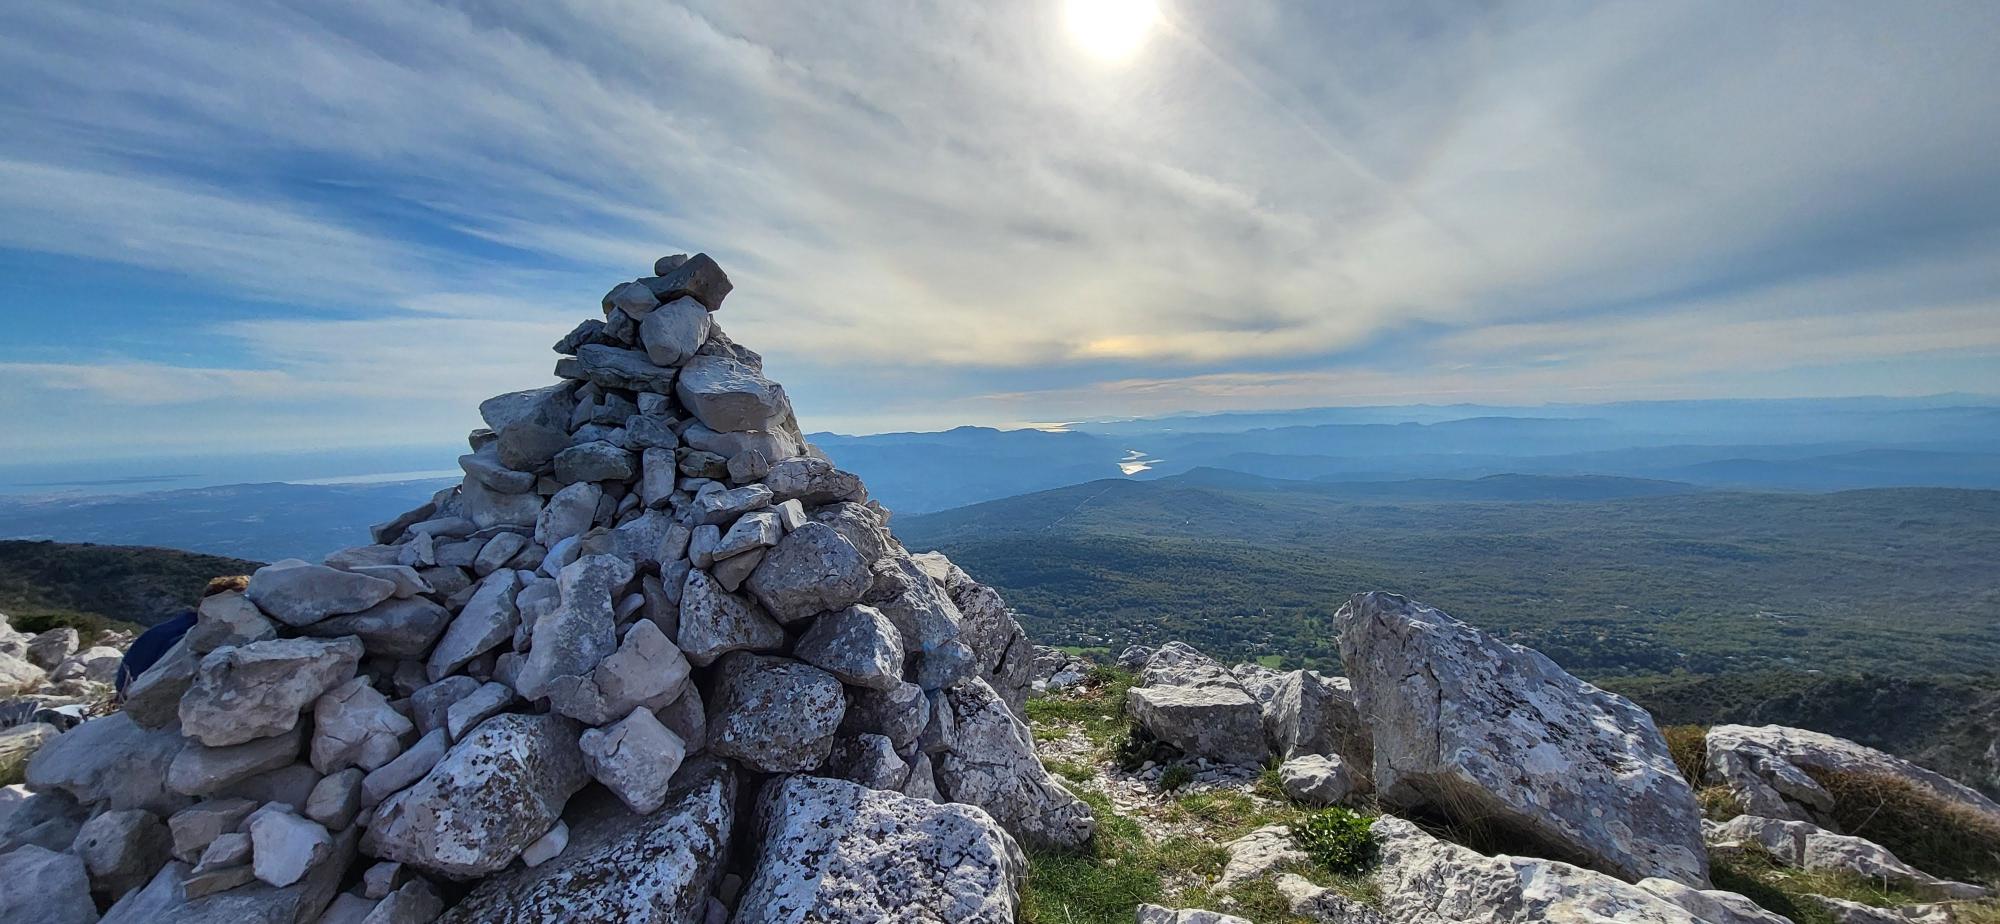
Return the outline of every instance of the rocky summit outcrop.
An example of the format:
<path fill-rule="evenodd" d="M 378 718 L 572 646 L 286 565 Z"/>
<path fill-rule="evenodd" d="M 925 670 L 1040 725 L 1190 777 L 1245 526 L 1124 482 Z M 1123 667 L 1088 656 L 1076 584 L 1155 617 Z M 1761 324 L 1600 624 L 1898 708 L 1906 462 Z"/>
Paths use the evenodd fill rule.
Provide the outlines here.
<path fill-rule="evenodd" d="M 1939 801 L 2000 822 L 2000 805 L 1976 790 L 1890 754 L 1842 738 L 1803 729 L 1774 726 L 1717 725 L 1707 733 L 1705 783 L 1726 786 L 1746 813 L 1763 817 L 1811 822 L 1837 831 L 1831 815 L 1836 799 L 1821 783 L 1819 777 L 1834 775 L 1887 778 L 1928 794 Z"/>
<path fill-rule="evenodd" d="M 1260 766 L 1271 753 L 1262 707 L 1233 673 L 1219 662 L 1181 642 L 1170 642 L 1152 654 L 1139 673 L 1139 683 L 1128 691 L 1127 712 L 1150 733 L 1189 755 L 1245 766 Z"/>
<path fill-rule="evenodd" d="M 281 561 L 202 603 L 195 628 L 133 687 L 125 709 L 65 731 L 51 719 L 7 740 L 30 758 L 27 794 L 7 801 L 0 866 L 48 894 L 40 919 L 165 922 L 554 922 L 1013 921 L 1027 847 L 1075 848 L 1093 836 L 1092 812 L 1041 766 L 1022 718 L 1034 653 L 1000 596 L 939 554 L 909 554 L 858 477 L 837 468 L 804 440 L 786 392 L 715 320 L 733 285 L 712 258 L 664 257 L 647 277 L 620 284 L 557 345 L 556 382 L 484 401 L 455 485 L 322 562 Z M 117 651 L 79 650 L 74 633 L 29 637 L 0 623 L 0 694 L 45 687 L 52 675 L 84 692 L 116 669 Z"/>
<path fill-rule="evenodd" d="M 1698 807 L 1650 716 L 1631 702 L 1575 679 L 1542 654 L 1499 641 L 1435 609 L 1389 593 L 1356 594 L 1335 616 L 1342 658 L 1358 712 L 1369 717 L 1373 749 L 1372 776 L 1378 796 L 1389 807 L 1434 811 L 1538 844 L 1541 855 L 1562 858 L 1633 881 L 1656 876 L 1703 889 L 1710 885 Z"/>

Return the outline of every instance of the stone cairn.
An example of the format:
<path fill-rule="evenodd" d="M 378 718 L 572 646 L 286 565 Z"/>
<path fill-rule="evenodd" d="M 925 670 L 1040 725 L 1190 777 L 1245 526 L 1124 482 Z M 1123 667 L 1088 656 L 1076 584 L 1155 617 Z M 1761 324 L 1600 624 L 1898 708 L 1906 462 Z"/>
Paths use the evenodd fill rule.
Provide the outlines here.
<path fill-rule="evenodd" d="M 260 568 L 244 590 L 206 598 L 196 628 L 133 688 L 123 711 L 56 737 L 28 765 L 30 796 L 1 827 L 0 880 L 52 883 L 43 902 L 92 921 L 155 921 L 1013 921 L 1022 848 L 1075 848 L 1092 836 L 1092 814 L 1041 767 L 1020 714 L 1033 652 L 998 595 L 937 554 L 908 554 L 863 486 L 805 442 L 784 390 L 712 320 L 733 286 L 715 261 L 701 254 L 662 258 L 650 276 L 612 288 L 601 311 L 556 343 L 558 384 L 486 400 L 457 486 L 371 532 L 375 544 Z"/>

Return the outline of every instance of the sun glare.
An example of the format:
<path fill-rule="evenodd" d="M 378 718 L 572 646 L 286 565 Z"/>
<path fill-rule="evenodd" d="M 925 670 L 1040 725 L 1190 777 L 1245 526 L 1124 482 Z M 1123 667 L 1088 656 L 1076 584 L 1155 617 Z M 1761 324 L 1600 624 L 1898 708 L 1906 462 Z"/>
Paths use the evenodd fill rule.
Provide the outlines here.
<path fill-rule="evenodd" d="M 1130 58 L 1144 42 L 1158 18 L 1158 9 L 1154 0 L 1065 0 L 1065 18 L 1071 38 L 1088 53 L 1102 60 L 1116 62 Z"/>

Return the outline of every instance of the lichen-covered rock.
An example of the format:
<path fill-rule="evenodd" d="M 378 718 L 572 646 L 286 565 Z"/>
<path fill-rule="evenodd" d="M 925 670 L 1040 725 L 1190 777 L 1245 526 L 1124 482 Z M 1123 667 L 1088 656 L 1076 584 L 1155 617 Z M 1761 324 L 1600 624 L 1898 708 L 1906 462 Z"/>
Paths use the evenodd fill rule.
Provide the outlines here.
<path fill-rule="evenodd" d="M 492 717 L 456 746 L 420 781 L 380 804 L 363 841 L 364 851 L 448 878 L 465 879 L 498 872 L 558 821 L 569 798 L 589 781 L 577 743 L 579 729 L 571 721 L 555 715 L 508 715 Z"/>
<path fill-rule="evenodd" d="M 798 659 L 827 671 L 848 685 L 880 690 L 893 689 L 902 683 L 904 649 L 900 633 L 880 611 L 863 604 L 820 615 L 795 645 L 793 653 Z"/>
<path fill-rule="evenodd" d="M 1075 848 L 1089 841 L 1096 823 L 1089 807 L 1064 787 L 1036 758 L 1031 733 L 984 681 L 975 679 L 955 685 L 942 693 L 942 708 L 953 726 L 946 749 L 936 759 L 937 782 L 948 799 L 981 807 L 1019 840 L 1032 847 Z"/>
<path fill-rule="evenodd" d="M 1653 891 L 1598 872 L 1557 861 L 1504 855 L 1489 857 L 1433 837 L 1403 819 L 1383 815 L 1372 826 L 1379 848 L 1379 865 L 1372 877 L 1382 897 L 1382 915 L 1399 924 L 1535 924 L 1558 921 L 1570 924 L 1725 924 L 1695 913 Z M 1727 902 L 1731 893 L 1706 893 Z"/>
<path fill-rule="evenodd" d="M 785 643 L 785 631 L 754 602 L 724 589 L 706 572 L 697 568 L 689 571 L 683 585 L 681 600 L 678 608 L 677 645 L 694 665 L 704 667 L 733 651 L 769 652 L 779 650 Z"/>
<path fill-rule="evenodd" d="M 1171 909 L 1151 904 L 1142 904 L 1137 907 L 1136 924 L 1253 924 L 1248 919 L 1226 914 L 1200 909 Z"/>
<path fill-rule="evenodd" d="M 837 780 L 792 775 L 771 780 L 758 797 L 756 824 L 760 851 L 756 875 L 745 885 L 735 920 L 763 924 L 873 924 L 891 920 L 916 924 L 1010 924 L 1015 920 L 1020 882 L 1027 864 L 1017 844 L 984 812 L 968 805 L 942 805 Z"/>
<path fill-rule="evenodd" d="M 717 755 L 733 758 L 762 773 L 804 772 L 820 766 L 827 758 L 846 706 L 840 682 L 825 671 L 791 659 L 738 652 L 724 657 L 714 669 L 712 697 L 708 700 L 706 718 L 709 750 Z"/>
<path fill-rule="evenodd" d="M 778 622 L 790 624 L 825 611 L 836 610 L 860 601 L 872 582 L 872 572 L 855 547 L 830 527 L 811 521 L 794 530 L 769 551 L 746 583 L 752 595 Z"/>
<path fill-rule="evenodd" d="M 336 639 L 273 639 L 215 651 L 203 658 L 195 680 L 181 701 L 179 711 L 183 732 L 210 747 L 231 745 L 287 732 L 297 724 L 301 712 L 329 690 L 353 678 L 365 648 L 357 638 L 347 637 Z"/>
<path fill-rule="evenodd" d="M 1127 708 L 1134 719 L 1160 740 L 1166 741 L 1187 754 L 1242 766 L 1261 766 L 1270 752 L 1262 707 L 1225 666 L 1179 642 L 1170 642 L 1158 652 L 1141 673 L 1141 684 L 1127 691 Z"/>
<path fill-rule="evenodd" d="M 724 761 L 691 761 L 674 779 L 663 807 L 648 815 L 635 815 L 609 794 L 580 798 L 570 814 L 570 842 L 558 856 L 532 869 L 517 868 L 485 880 L 440 919 L 438 924 L 623 924 L 671 924 L 704 920 L 700 914 L 722 870 L 735 824 L 737 778 Z"/>
<path fill-rule="evenodd" d="M 625 718 L 602 728 L 585 729 L 578 742 L 590 774 L 621 799 L 634 813 L 649 814 L 665 803 L 671 779 L 686 756 L 685 743 L 645 708 L 634 708 Z"/>
<path fill-rule="evenodd" d="M 1704 889 L 1709 883 L 1698 808 L 1649 714 L 1627 700 L 1575 679 L 1538 652 L 1506 644 L 1433 608 L 1387 593 L 1357 594 L 1335 614 L 1342 656 L 1360 714 L 1369 716 L 1373 739 L 1373 778 L 1379 797 L 1389 806 L 1424 807 L 1475 819 L 1544 846 L 1545 853 L 1633 880 L 1657 876 Z"/>
<path fill-rule="evenodd" d="M 370 772 L 387 763 L 403 750 L 403 738 L 414 731 L 414 724 L 390 706 L 390 702 L 363 677 L 357 677 L 321 696 L 314 706 L 314 732 L 311 744 L 310 762 L 316 771 L 325 774 L 355 766 Z"/>
<path fill-rule="evenodd" d="M 559 604 L 535 622 L 531 648 L 515 685 L 524 697 L 531 698 L 543 697 L 550 682 L 559 677 L 584 677 L 618 647 L 616 601 L 622 597 L 622 588 L 634 579 L 633 565 L 622 557 L 592 554 L 563 567 L 556 577 L 561 597 Z"/>
<path fill-rule="evenodd" d="M 2000 805 L 1976 790 L 1890 754 L 1832 735 L 1784 726 L 1717 725 L 1708 732 L 1705 783 L 1727 786 L 1748 815 L 1811 822 L 1822 827 L 1834 827 L 1830 813 L 1834 806 L 1833 798 L 1815 778 L 1813 774 L 1842 774 L 1891 778 L 1930 793 L 1941 801 L 1987 816 L 2000 824 Z"/>

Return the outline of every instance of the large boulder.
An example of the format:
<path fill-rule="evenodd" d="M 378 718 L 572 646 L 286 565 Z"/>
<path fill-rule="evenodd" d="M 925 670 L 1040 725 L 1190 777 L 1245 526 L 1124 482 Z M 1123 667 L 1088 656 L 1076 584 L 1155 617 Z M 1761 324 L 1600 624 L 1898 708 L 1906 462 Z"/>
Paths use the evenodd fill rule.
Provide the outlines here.
<path fill-rule="evenodd" d="M 568 798 L 590 781 L 577 743 L 579 728 L 561 716 L 504 714 L 487 720 L 456 746 L 418 782 L 379 805 L 362 845 L 370 854 L 448 878 L 463 880 L 498 872 L 557 823 Z"/>
<path fill-rule="evenodd" d="M 843 781 L 792 775 L 767 782 L 757 801 L 756 828 L 760 851 L 756 871 L 739 900 L 735 920 L 763 924 L 872 924 L 888 920 L 941 924 L 1011 924 L 1016 919 L 1020 882 L 1027 865 L 1018 845 L 983 810 L 965 805 L 941 805 Z"/>
<path fill-rule="evenodd" d="M 176 729 L 144 729 L 122 712 L 87 721 L 42 747 L 28 763 L 25 780 L 35 790 L 61 789 L 82 804 L 113 810 L 139 808 L 167 815 L 190 801 L 168 788 L 169 770 L 186 743 Z"/>
<path fill-rule="evenodd" d="M 944 795 L 953 801 L 979 806 L 1024 843 L 1032 847 L 1076 848 L 1090 840 L 1096 823 L 1089 806 L 1072 794 L 1038 761 L 1029 730 L 983 680 L 972 679 L 946 689 L 942 695 L 953 730 L 946 750 L 936 756 L 936 779 Z"/>
<path fill-rule="evenodd" d="M 1279 675 L 1271 687 L 1269 700 L 1265 704 L 1265 719 L 1275 749 L 1283 758 L 1304 755 L 1337 756 L 1364 775 L 1372 765 L 1372 737 L 1369 727 L 1355 707 L 1351 683 L 1346 677 L 1330 677 L 1313 671 L 1299 670 Z M 1366 786 L 1365 776 L 1357 781 Z"/>
<path fill-rule="evenodd" d="M 1950 804 L 2000 822 L 2000 804 L 1973 789 L 1903 759 L 1845 739 L 1813 731 L 1782 726 L 1717 725 L 1707 733 L 1705 783 L 1726 786 L 1747 814 L 1808 822 L 1837 830 L 1831 816 L 1835 800 L 1818 779 L 1832 774 L 1893 779 Z"/>
<path fill-rule="evenodd" d="M 1179 642 L 1170 642 L 1159 650 L 1141 672 L 1140 684 L 1127 691 L 1127 708 L 1132 717 L 1150 733 L 1187 754 L 1242 766 L 1261 767 L 1270 752 L 1262 708 L 1235 676 L 1220 663 Z"/>
<path fill-rule="evenodd" d="M 1389 593 L 1357 593 L 1336 615 L 1342 658 L 1353 687 L 1355 708 L 1370 718 L 1373 740 L 1373 779 L 1380 799 L 1389 806 L 1442 811 L 1462 822 L 1483 824 L 1535 845 L 1539 852 L 1633 880 L 1656 876 L 1706 889 L 1709 881 L 1698 808 L 1650 716 L 1631 702 L 1576 679 L 1540 653 L 1499 641 L 1435 609 Z"/>
<path fill-rule="evenodd" d="M 673 780 L 663 807 L 649 815 L 635 815 L 606 792 L 582 797 L 569 813 L 569 844 L 557 857 L 534 868 L 518 867 L 488 878 L 438 920 L 441 924 L 671 924 L 703 920 L 704 905 L 724 865 L 735 822 L 737 777 L 724 761 L 706 760 L 690 762 Z"/>
<path fill-rule="evenodd" d="M 328 691 L 354 678 L 365 646 L 354 637 L 327 640 L 299 638 L 270 640 L 216 650 L 203 658 L 195 680 L 180 702 L 179 712 L 183 733 L 209 747 L 227 746 L 284 733 L 296 726 L 301 712 Z"/>
<path fill-rule="evenodd" d="M 699 355 L 690 359 L 681 368 L 676 394 L 689 411 L 706 426 L 719 432 L 769 430 L 772 422 L 790 411 L 783 388 L 765 377 L 756 369 L 729 357 L 714 355 Z"/>

